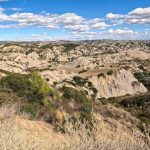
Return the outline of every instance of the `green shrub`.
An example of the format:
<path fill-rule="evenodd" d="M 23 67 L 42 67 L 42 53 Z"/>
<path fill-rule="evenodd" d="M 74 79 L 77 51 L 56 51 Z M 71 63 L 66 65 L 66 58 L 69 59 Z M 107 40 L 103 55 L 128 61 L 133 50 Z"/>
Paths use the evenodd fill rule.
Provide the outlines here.
<path fill-rule="evenodd" d="M 82 87 L 83 86 L 86 84 L 87 80 L 82 78 L 78 76 L 76 76 L 73 78 L 74 82 L 76 82 L 77 85 Z"/>
<path fill-rule="evenodd" d="M 63 82 L 65 82 L 74 86 L 75 87 L 76 87 L 76 83 L 72 81 L 63 80 Z"/>
<path fill-rule="evenodd" d="M 52 49 L 53 47 L 53 45 L 49 44 L 45 44 L 47 45 L 43 45 L 39 48 L 41 49 L 45 49 L 49 48 Z"/>
<path fill-rule="evenodd" d="M 35 120 L 33 119 L 37 119 L 38 112 L 35 105 L 31 103 L 24 105 L 22 109 L 22 112 L 24 112 L 30 115 L 30 119 Z"/>
<path fill-rule="evenodd" d="M 97 75 L 98 78 L 103 77 L 105 77 L 104 73 L 101 73 Z"/>
<path fill-rule="evenodd" d="M 80 111 L 80 115 L 79 120 L 84 123 L 87 122 L 88 123 L 86 127 L 86 128 L 91 130 L 93 127 L 94 120 L 93 117 L 92 113 L 88 113 L 83 111 Z"/>
<path fill-rule="evenodd" d="M 76 68 L 80 68 L 82 66 L 79 65 L 78 64 Z"/>
<path fill-rule="evenodd" d="M 129 70 L 130 68 L 130 66 L 125 66 L 123 67 L 125 70 Z"/>
<path fill-rule="evenodd" d="M 92 82 L 88 81 L 88 87 L 93 87 L 93 86 Z"/>
<path fill-rule="evenodd" d="M 85 69 L 84 69 L 78 72 L 79 74 L 89 71 Z"/>
<path fill-rule="evenodd" d="M 111 70 L 107 72 L 107 75 L 112 75 L 113 73 L 113 71 Z"/>
<path fill-rule="evenodd" d="M 124 106 L 124 107 L 128 107 L 139 106 L 137 107 L 142 106 L 145 104 L 145 103 L 143 99 L 139 98 L 133 99 L 135 98 L 131 99 L 124 99 L 123 102 L 122 100 L 120 104 Z"/>
<path fill-rule="evenodd" d="M 63 86 L 62 89 L 63 94 L 64 98 L 66 98 L 68 100 L 73 99 L 78 102 L 84 102 L 88 100 L 88 99 L 85 92 L 83 91 L 79 91 L 71 87 L 67 87 Z"/>
<path fill-rule="evenodd" d="M 91 102 L 87 102 L 85 103 L 81 106 L 80 111 L 86 112 L 87 113 L 91 113 L 93 108 L 92 105 L 92 103 Z"/>
<path fill-rule="evenodd" d="M 148 71 L 144 71 L 142 72 L 138 72 L 134 74 L 135 78 L 136 78 L 145 85 L 145 86 L 149 91 L 150 89 L 150 72 Z"/>
<path fill-rule="evenodd" d="M 52 91 L 50 88 L 37 72 L 32 72 L 32 73 L 28 75 L 25 75 L 14 73 L 7 74 L 9 75 L 5 77 L 0 80 L 0 87 L 6 89 L 10 89 L 14 92 L 17 93 L 18 96 L 25 97 L 29 100 L 33 100 L 31 101 L 37 100 L 42 103 L 42 100 L 46 98 Z"/>
<path fill-rule="evenodd" d="M 98 92 L 96 88 L 94 87 L 89 88 L 92 90 L 95 95 L 97 95 L 97 91 Z"/>
<path fill-rule="evenodd" d="M 63 47 L 64 45 L 64 52 L 68 52 L 74 49 L 80 45 L 78 44 L 72 43 L 68 43 L 66 44 L 62 44 Z"/>
<path fill-rule="evenodd" d="M 9 73 L 11 74 L 7 74 L 9 75 L 5 77 L 0 80 L 0 84 L 1 88 L 6 89 L 11 89 L 15 92 L 20 96 L 24 96 L 28 94 L 26 93 L 29 93 L 32 84 L 31 83 L 28 79 L 27 75 L 23 75 L 14 73 Z"/>
<path fill-rule="evenodd" d="M 14 93 L 10 91 L 8 91 L 0 90 L 0 105 L 4 104 L 13 103 L 19 101 L 19 97 Z"/>
<path fill-rule="evenodd" d="M 150 124 L 150 119 L 149 115 L 143 114 L 139 115 L 138 117 L 142 123 Z"/>
<path fill-rule="evenodd" d="M 94 86 L 92 82 L 88 81 L 87 81 L 89 89 L 91 89 L 95 95 L 96 94 L 97 94 L 98 91 L 97 90 Z"/>
<path fill-rule="evenodd" d="M 144 67 L 145 66 L 140 65 L 139 68 L 141 70 L 146 71 Z"/>
<path fill-rule="evenodd" d="M 29 76 L 29 82 L 30 80 L 32 87 L 31 85 L 31 90 L 29 96 L 32 98 L 30 99 L 35 99 L 35 100 L 39 98 L 42 99 L 46 97 L 47 96 L 52 93 L 52 91 L 48 85 L 41 77 L 37 72 L 32 72 Z"/>
<path fill-rule="evenodd" d="M 98 99 L 102 104 L 103 105 L 107 105 L 108 104 L 108 100 L 104 97 L 102 97 Z"/>

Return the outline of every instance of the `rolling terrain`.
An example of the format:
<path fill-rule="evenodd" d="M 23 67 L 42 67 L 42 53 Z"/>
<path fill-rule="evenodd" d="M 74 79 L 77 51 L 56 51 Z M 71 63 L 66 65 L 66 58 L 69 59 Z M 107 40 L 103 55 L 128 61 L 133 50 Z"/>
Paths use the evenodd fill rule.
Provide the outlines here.
<path fill-rule="evenodd" d="M 92 150 L 99 149 L 109 150 L 107 149 L 144 150 L 148 150 L 150 145 L 149 136 L 150 114 L 150 41 L 122 41 L 100 40 L 95 40 L 91 41 L 82 41 L 74 42 L 68 41 L 46 42 L 0 42 L 0 103 L 1 107 L 0 116 L 1 120 L 0 127 L 4 132 L 0 131 L 0 135 L 7 139 L 9 133 L 5 127 L 10 129 L 9 124 L 13 127 L 11 133 L 13 141 L 8 141 L 14 143 L 21 137 L 17 137 L 19 132 L 25 135 L 23 141 L 20 141 L 22 146 L 26 147 L 28 142 L 27 138 L 31 139 L 28 149 L 50 150 L 51 146 L 55 149 L 65 150 L 86 149 Z M 10 149 L 11 146 L 16 149 L 20 148 L 18 142 L 15 146 L 10 145 L 4 149 Z M 5 145 L 6 140 L 0 142 L 1 147 Z M 53 144 L 48 145 L 49 141 Z M 33 129 L 37 129 L 35 133 Z M 30 135 L 28 132 L 31 130 Z M 36 140 L 40 141 L 39 144 Z M 80 135 L 81 131 L 83 135 Z M 96 137 L 94 138 L 94 133 Z"/>

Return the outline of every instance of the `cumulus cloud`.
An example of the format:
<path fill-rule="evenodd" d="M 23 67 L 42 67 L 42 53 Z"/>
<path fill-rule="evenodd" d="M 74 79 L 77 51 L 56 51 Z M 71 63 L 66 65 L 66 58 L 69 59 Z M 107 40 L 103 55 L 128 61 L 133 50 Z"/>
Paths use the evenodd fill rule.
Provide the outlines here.
<path fill-rule="evenodd" d="M 96 29 L 106 29 L 104 28 L 110 26 L 104 22 L 99 22 L 97 23 L 96 23 L 90 26 L 93 28 Z"/>
<path fill-rule="evenodd" d="M 74 31 L 82 32 L 86 31 L 90 31 L 91 29 L 91 27 L 87 25 L 67 25 L 69 26 L 65 26 L 65 28 L 70 29 Z"/>
<path fill-rule="evenodd" d="M 23 13 L 19 12 L 20 8 L 11 8 L 11 10 L 15 11 L 19 11 L 17 12 L 13 12 L 10 14 L 5 13 L 6 9 L 2 8 L 0 8 L 0 29 L 11 28 L 23 28 L 32 26 L 40 28 L 44 28 L 62 30 L 60 31 L 68 32 L 68 36 L 70 33 L 72 36 L 63 37 L 66 39 L 66 38 L 83 39 L 98 39 L 115 38 L 117 39 L 137 37 L 137 38 L 144 37 L 148 37 L 150 34 L 148 30 L 143 31 L 143 33 L 139 33 L 133 30 L 124 28 L 113 29 L 113 26 L 118 26 L 121 24 L 126 23 L 124 22 L 131 24 L 150 24 L 150 7 L 147 8 L 137 8 L 126 14 L 118 14 L 108 13 L 105 18 L 98 18 L 88 19 L 74 13 L 56 14 L 50 14 L 46 12 L 43 12 L 38 14 L 26 12 Z M 30 39 L 47 39 L 52 40 L 50 39 L 52 38 L 45 34 L 43 35 L 39 35 L 35 34 L 30 36 Z"/>
<path fill-rule="evenodd" d="M 80 32 L 89 31 L 95 29 L 103 29 L 109 26 L 103 21 L 99 18 L 91 19 L 87 19 L 74 13 L 68 13 L 60 15 L 56 14 L 43 13 L 39 14 L 29 13 L 14 13 L 10 15 L 8 15 L 4 13 L 4 9 L 1 8 L 0 11 L 0 22 L 7 22 L 6 28 L 16 28 L 18 23 L 18 27 L 19 27 L 32 26 L 43 27 L 55 29 L 62 28 Z M 16 24 L 14 25 L 9 25 L 9 22 L 14 23 Z M 21 24 L 24 24 L 24 26 L 19 25 Z M 3 27 L 4 29 L 4 25 L 0 27 L 2 28 Z M 16 10 L 16 8 L 13 9 Z"/>
<path fill-rule="evenodd" d="M 124 18 L 126 16 L 119 14 L 108 13 L 106 16 L 106 18 L 111 19 L 117 19 Z"/>
<path fill-rule="evenodd" d="M 57 17 L 57 22 L 62 23 L 64 23 L 65 25 L 69 25 L 67 24 L 71 25 L 78 24 L 82 23 L 85 19 L 84 18 L 73 13 L 67 13 L 62 15 L 61 15 Z"/>
<path fill-rule="evenodd" d="M 126 17 L 127 22 L 135 24 L 137 23 L 142 24 L 150 24 L 150 7 L 146 8 L 138 8 L 128 13 L 127 19 Z"/>
<path fill-rule="evenodd" d="M 108 13 L 106 16 L 107 19 L 110 20 L 113 26 L 117 26 L 123 24 L 125 20 L 124 20 L 126 15 L 118 14 Z"/>
<path fill-rule="evenodd" d="M 111 22 L 118 22 L 116 21 L 124 23 L 123 22 L 124 20 L 124 22 L 126 21 L 127 23 L 136 24 L 150 24 L 150 7 L 146 7 L 148 8 L 137 8 L 133 10 L 127 14 L 123 15 L 124 14 L 118 14 L 108 13 L 106 16 L 106 18 L 110 19 L 111 20 L 113 21 Z"/>
<path fill-rule="evenodd" d="M 138 33 L 134 31 L 129 29 L 120 29 L 112 30 L 114 29 L 110 29 L 109 28 L 108 33 L 113 34 L 119 35 L 120 34 L 136 34 Z"/>

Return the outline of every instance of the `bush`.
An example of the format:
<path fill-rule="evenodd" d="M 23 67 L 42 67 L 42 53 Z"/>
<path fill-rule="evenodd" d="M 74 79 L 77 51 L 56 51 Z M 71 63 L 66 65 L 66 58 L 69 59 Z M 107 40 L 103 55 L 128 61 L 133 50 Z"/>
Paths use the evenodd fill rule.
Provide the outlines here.
<path fill-rule="evenodd" d="M 87 113 L 91 113 L 93 108 L 92 105 L 92 103 L 91 102 L 87 102 L 81 106 L 80 111 L 86 112 Z"/>
<path fill-rule="evenodd" d="M 19 97 L 14 93 L 13 92 L 0 90 L 0 105 L 12 103 L 19 101 Z"/>
<path fill-rule="evenodd" d="M 1 88 L 6 89 L 10 89 L 17 93 L 20 96 L 24 96 L 28 94 L 26 93 L 29 93 L 32 84 L 31 83 L 28 79 L 27 75 L 23 75 L 14 73 L 10 73 L 9 75 L 1 79 L 0 84 Z"/>
<path fill-rule="evenodd" d="M 97 75 L 98 78 L 103 77 L 105 77 L 104 73 L 101 73 Z"/>
<path fill-rule="evenodd" d="M 43 102 L 41 101 L 46 98 L 52 91 L 50 88 L 37 72 L 32 72 L 32 73 L 28 75 L 16 74 L 18 73 L 13 73 L 7 74 L 9 75 L 5 77 L 0 80 L 0 87 L 6 89 L 10 89 L 14 92 L 17 93 L 18 96 L 25 97 L 29 100 L 35 101 L 33 100 L 39 100 L 39 102 Z"/>
<path fill-rule="evenodd" d="M 90 90 L 92 90 L 94 94 L 97 94 L 98 91 L 97 90 L 94 86 L 92 82 L 88 81 L 87 84 L 88 82 L 88 86 Z"/>
<path fill-rule="evenodd" d="M 31 104 L 26 104 L 24 107 L 23 105 L 22 112 L 24 112 L 30 115 L 30 119 L 33 119 L 31 120 L 37 119 L 37 116 L 38 112 L 35 105 L 30 103 Z"/>
<path fill-rule="evenodd" d="M 149 91 L 150 89 L 150 72 L 148 71 L 144 71 L 142 72 L 138 72 L 134 74 L 135 78 L 136 78 L 145 85 L 145 86 Z"/>
<path fill-rule="evenodd" d="M 127 108 L 130 107 L 137 106 L 140 107 L 138 106 L 143 106 L 145 104 L 144 99 L 140 98 L 135 98 L 137 99 L 132 98 L 134 99 L 125 99 L 119 103 L 121 104 L 121 105 Z"/>
<path fill-rule="evenodd" d="M 111 70 L 107 72 L 107 75 L 112 75 L 113 73 L 113 71 Z"/>
<path fill-rule="evenodd" d="M 78 76 L 76 76 L 72 79 L 76 82 L 77 85 L 82 87 L 83 86 L 86 84 L 87 80 L 82 78 Z"/>
<path fill-rule="evenodd" d="M 41 46 L 40 49 L 45 49 L 49 48 L 52 49 L 53 47 L 54 46 L 50 44 L 46 44 L 46 45 Z"/>
<path fill-rule="evenodd" d="M 67 100 L 73 99 L 78 102 L 84 102 L 88 100 L 88 99 L 85 92 L 83 91 L 79 91 L 71 87 L 67 87 L 63 86 L 62 89 L 64 98 L 69 99 Z"/>
<path fill-rule="evenodd" d="M 39 98 L 42 99 L 51 94 L 52 92 L 52 91 L 48 85 L 41 77 L 37 72 L 33 72 L 29 75 L 29 79 L 30 81 L 32 86 L 31 87 L 30 93 L 29 95 L 31 99 L 35 100 Z"/>
<path fill-rule="evenodd" d="M 130 66 L 125 66 L 123 67 L 125 70 L 129 70 L 130 68 Z"/>
<path fill-rule="evenodd" d="M 80 45 L 78 44 L 72 43 L 68 43 L 66 44 L 62 44 L 63 47 L 64 45 L 64 52 L 68 52 L 74 49 Z"/>
<path fill-rule="evenodd" d="M 139 68 L 141 70 L 145 71 L 147 70 L 143 67 L 145 66 L 140 65 Z"/>
<path fill-rule="evenodd" d="M 143 114 L 139 115 L 138 117 L 142 123 L 149 124 L 150 124 L 150 120 L 149 115 Z"/>
<path fill-rule="evenodd" d="M 108 100 L 104 97 L 102 97 L 98 99 L 102 104 L 103 105 L 107 105 L 108 104 Z"/>
<path fill-rule="evenodd" d="M 85 69 L 84 69 L 78 72 L 79 74 L 89 71 Z"/>

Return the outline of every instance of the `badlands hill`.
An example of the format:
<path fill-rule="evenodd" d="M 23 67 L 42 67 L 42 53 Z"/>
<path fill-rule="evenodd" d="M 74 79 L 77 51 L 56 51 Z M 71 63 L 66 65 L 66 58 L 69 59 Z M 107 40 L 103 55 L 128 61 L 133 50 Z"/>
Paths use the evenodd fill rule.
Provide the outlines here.
<path fill-rule="evenodd" d="M 109 41 L 92 41 L 70 42 L 61 41 L 56 43 L 46 43 L 42 42 L 32 43 L 6 43 L 0 44 L 0 68 L 2 71 L 2 75 L 5 71 L 26 74 L 33 70 L 38 70 L 42 76 L 51 86 L 57 83 L 59 87 L 65 84 L 67 82 L 65 81 L 74 82 L 73 79 L 76 76 L 91 83 L 96 93 L 93 92 L 87 84 L 83 85 L 83 89 L 87 91 L 89 95 L 95 94 L 95 98 L 107 97 L 115 97 L 129 94 L 144 93 L 148 91 L 145 86 L 138 82 L 138 80 L 132 75 L 136 72 L 143 71 L 139 68 L 144 65 L 145 69 L 150 69 L 148 65 L 150 61 L 150 45 L 149 41 Z"/>
<path fill-rule="evenodd" d="M 1 42 L 0 45 L 0 132 L 0 146 L 4 149 L 31 149 L 48 150 L 52 149 L 67 150 L 84 150 L 88 149 L 91 150 L 102 149 L 106 150 L 111 149 L 140 150 L 148 150 L 150 142 L 149 139 L 149 134 L 147 129 L 150 123 L 150 41 L 115 41 L 103 40 L 101 41 L 87 41 L 71 42 L 67 41 L 49 42 Z M 28 117 L 23 114 L 29 115 Z"/>

